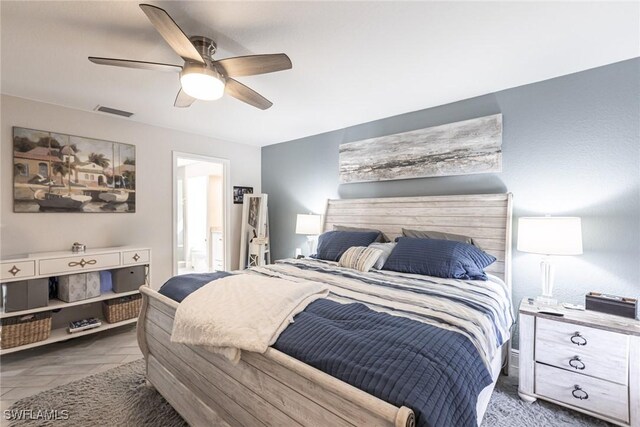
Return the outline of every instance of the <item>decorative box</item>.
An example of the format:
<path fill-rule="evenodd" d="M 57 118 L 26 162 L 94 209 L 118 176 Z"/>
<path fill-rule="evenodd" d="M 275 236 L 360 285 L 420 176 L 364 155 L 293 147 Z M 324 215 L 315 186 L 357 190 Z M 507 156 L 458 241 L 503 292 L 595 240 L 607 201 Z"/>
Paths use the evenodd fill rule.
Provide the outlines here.
<path fill-rule="evenodd" d="M 585 297 L 585 306 L 586 310 L 590 310 L 640 320 L 640 310 L 637 299 L 604 294 L 593 292 L 589 292 Z"/>
<path fill-rule="evenodd" d="M 100 296 L 100 277 L 99 272 L 93 272 L 62 276 L 59 277 L 58 290 L 58 298 L 66 302 L 72 302 L 96 297 Z"/>
<path fill-rule="evenodd" d="M 112 270 L 112 280 L 113 292 L 118 293 L 138 290 L 140 286 L 144 285 L 146 281 L 145 266 L 133 266 L 131 267 L 123 268 Z"/>
<path fill-rule="evenodd" d="M 107 270 L 104 270 L 99 272 L 100 276 L 100 289 L 101 293 L 105 293 L 113 291 L 112 290 L 112 278 L 111 271 Z"/>
<path fill-rule="evenodd" d="M 48 306 L 48 279 L 34 279 L 2 284 L 2 302 L 5 312 L 11 312 L 36 308 Z"/>

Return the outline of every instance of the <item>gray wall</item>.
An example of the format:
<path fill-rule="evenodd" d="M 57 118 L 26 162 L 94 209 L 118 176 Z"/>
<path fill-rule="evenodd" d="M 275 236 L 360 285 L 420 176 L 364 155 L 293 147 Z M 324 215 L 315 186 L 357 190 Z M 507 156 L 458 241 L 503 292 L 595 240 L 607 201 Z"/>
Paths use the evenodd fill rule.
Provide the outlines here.
<path fill-rule="evenodd" d="M 323 213 L 326 198 L 345 198 L 489 193 L 510 191 L 514 194 L 514 244 L 513 267 L 514 302 L 540 293 L 539 256 L 516 252 L 517 217 L 548 214 L 580 216 L 583 221 L 584 256 L 557 258 L 556 296 L 563 301 L 582 303 L 586 291 L 597 290 L 628 296 L 640 296 L 640 58 L 437 107 L 401 115 L 284 143 L 262 147 L 262 188 L 269 196 L 269 216 L 274 260 L 292 256 L 296 247 L 304 247 L 305 238 L 294 234 L 296 213 Z M 503 113 L 503 173 L 339 185 L 338 178 L 338 148 L 341 143 L 459 121 L 497 113 Z"/>

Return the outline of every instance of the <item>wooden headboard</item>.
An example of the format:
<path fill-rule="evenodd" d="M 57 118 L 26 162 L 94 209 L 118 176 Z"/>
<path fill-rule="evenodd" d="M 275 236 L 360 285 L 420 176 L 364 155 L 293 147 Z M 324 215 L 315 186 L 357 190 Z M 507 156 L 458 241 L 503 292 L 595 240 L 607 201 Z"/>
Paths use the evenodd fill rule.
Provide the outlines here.
<path fill-rule="evenodd" d="M 448 232 L 472 237 L 484 251 L 496 257 L 497 261 L 485 270 L 502 278 L 511 290 L 512 193 L 500 194 L 467 195 L 350 199 L 328 200 L 324 218 L 324 231 L 332 230 L 334 225 L 339 225 L 377 229 L 383 231 L 392 241 L 396 237 L 402 235 L 402 228 Z"/>

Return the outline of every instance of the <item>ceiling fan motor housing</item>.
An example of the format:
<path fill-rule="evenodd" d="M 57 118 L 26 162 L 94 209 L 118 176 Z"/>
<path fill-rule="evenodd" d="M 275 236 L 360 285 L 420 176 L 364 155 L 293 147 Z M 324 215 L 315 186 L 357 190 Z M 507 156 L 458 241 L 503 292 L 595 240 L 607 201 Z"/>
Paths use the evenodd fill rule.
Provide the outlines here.
<path fill-rule="evenodd" d="M 211 39 L 203 36 L 193 36 L 189 38 L 189 39 L 195 47 L 205 60 L 213 60 L 213 56 L 217 50 L 217 46 L 215 42 Z"/>

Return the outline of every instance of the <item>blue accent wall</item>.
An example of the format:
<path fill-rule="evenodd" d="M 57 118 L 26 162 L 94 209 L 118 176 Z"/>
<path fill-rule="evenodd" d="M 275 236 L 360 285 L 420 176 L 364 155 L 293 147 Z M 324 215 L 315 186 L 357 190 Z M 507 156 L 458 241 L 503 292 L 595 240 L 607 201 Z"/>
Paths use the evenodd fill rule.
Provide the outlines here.
<path fill-rule="evenodd" d="M 305 247 L 305 237 L 294 235 L 296 213 L 323 213 L 326 198 L 348 198 L 490 193 L 510 191 L 514 194 L 513 286 L 514 302 L 540 294 L 539 257 L 515 251 L 518 217 L 549 214 L 579 216 L 583 219 L 584 255 L 556 258 L 556 296 L 562 301 L 584 303 L 584 293 L 595 290 L 628 296 L 640 296 L 640 57 L 630 60 L 453 103 L 384 119 L 262 148 L 262 188 L 269 196 L 269 214 L 273 260 L 293 256 L 296 247 Z M 503 173 L 350 184 L 340 185 L 338 173 L 338 147 L 342 143 L 465 120 L 497 113 L 503 113 Z"/>

